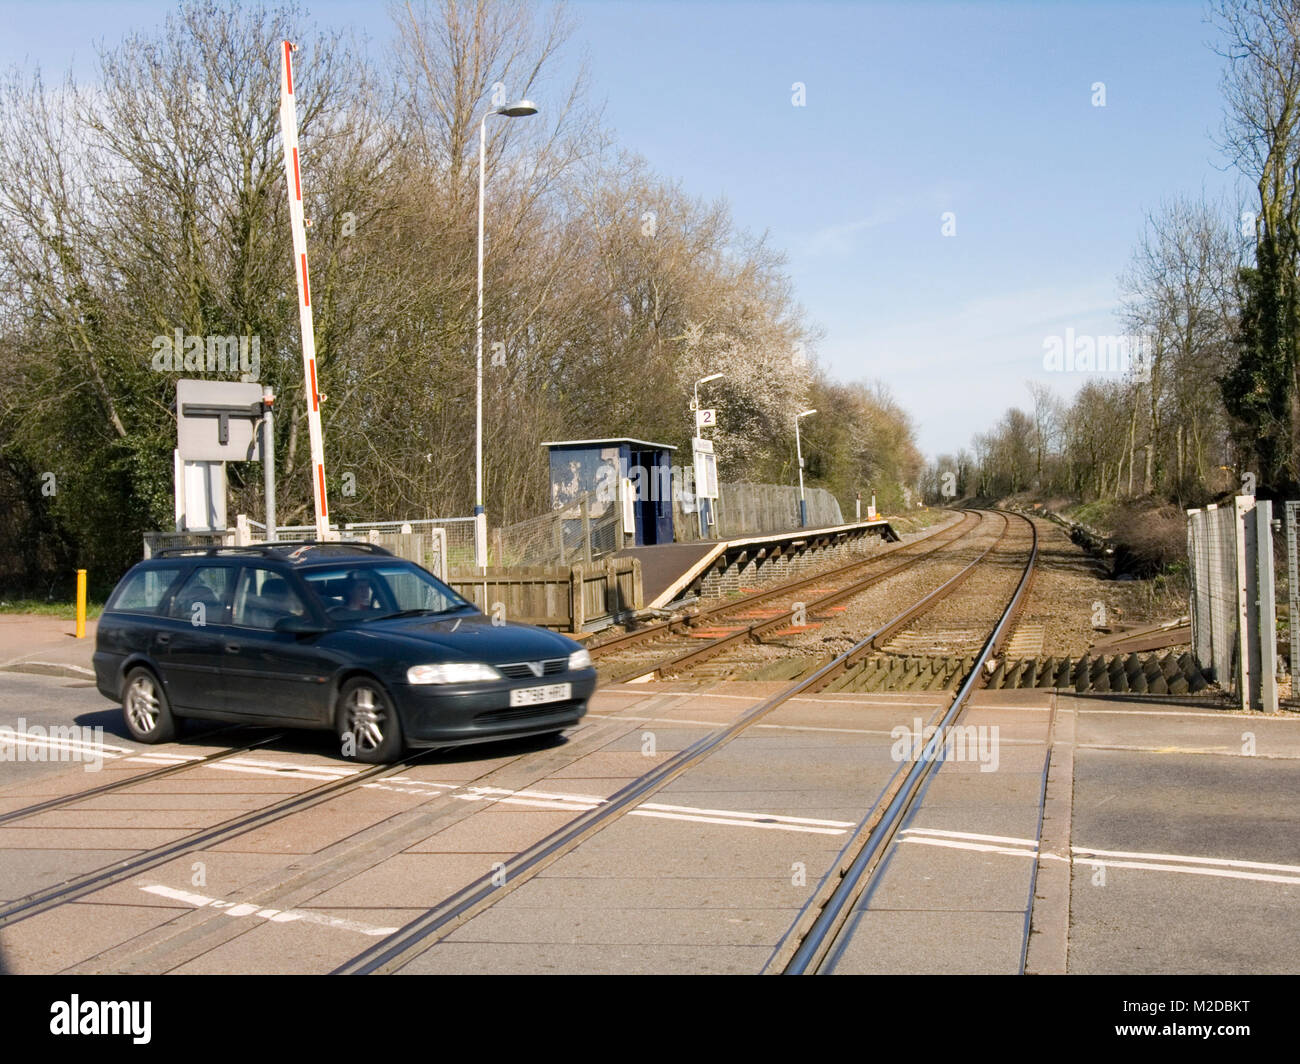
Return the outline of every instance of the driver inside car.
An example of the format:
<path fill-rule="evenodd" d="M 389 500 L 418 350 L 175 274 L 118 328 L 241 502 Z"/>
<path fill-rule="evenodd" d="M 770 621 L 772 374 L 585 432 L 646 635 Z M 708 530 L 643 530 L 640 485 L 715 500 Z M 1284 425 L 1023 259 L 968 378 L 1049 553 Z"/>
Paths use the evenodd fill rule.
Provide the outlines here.
<path fill-rule="evenodd" d="M 345 590 L 345 608 L 352 611 L 365 611 L 371 607 L 371 588 L 369 582 L 362 578 L 354 577 L 349 580 Z"/>

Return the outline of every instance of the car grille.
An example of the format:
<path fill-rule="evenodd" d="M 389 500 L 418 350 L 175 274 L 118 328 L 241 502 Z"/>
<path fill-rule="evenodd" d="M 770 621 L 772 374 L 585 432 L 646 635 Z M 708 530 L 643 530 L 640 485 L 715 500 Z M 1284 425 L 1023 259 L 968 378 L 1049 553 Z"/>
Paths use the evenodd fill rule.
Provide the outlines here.
<path fill-rule="evenodd" d="M 571 712 L 582 704 L 579 699 L 561 702 L 548 703 L 527 707 L 515 707 L 482 712 L 473 716 L 472 723 L 476 725 L 487 725 L 534 719 L 541 720 Z"/>
<path fill-rule="evenodd" d="M 520 662 L 493 666 L 509 679 L 528 679 L 561 673 L 567 670 L 568 658 L 559 658 L 533 662 Z M 535 671 L 534 667 L 540 667 L 540 671 Z"/>

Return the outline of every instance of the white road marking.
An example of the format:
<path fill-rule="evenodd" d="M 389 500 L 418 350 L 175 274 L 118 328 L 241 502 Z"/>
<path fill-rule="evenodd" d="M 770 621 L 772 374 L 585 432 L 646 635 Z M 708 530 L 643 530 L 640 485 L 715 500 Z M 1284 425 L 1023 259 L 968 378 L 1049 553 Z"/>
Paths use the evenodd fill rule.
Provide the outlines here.
<path fill-rule="evenodd" d="M 290 763 L 268 760 L 236 757 L 222 760 L 219 764 L 230 766 L 240 765 L 264 768 L 282 769 L 296 771 L 307 769 L 314 772 L 333 774 L 340 777 L 354 775 L 358 773 L 361 769 L 351 766 L 315 765 L 305 765 L 298 763 Z"/>
<path fill-rule="evenodd" d="M 0 732 L 0 745 L 19 745 L 37 747 L 53 750 L 84 752 L 108 759 L 115 758 L 125 754 L 133 753 L 132 749 L 109 745 L 85 742 L 70 738 L 53 738 L 15 731 L 4 727 Z"/>
<path fill-rule="evenodd" d="M 797 696 L 786 701 L 816 704 L 872 705 L 888 707 L 939 709 L 942 703 L 936 702 L 916 702 L 904 700 L 889 700 L 845 698 L 817 698 Z M 763 696 L 734 694 L 706 690 L 686 691 L 669 690 L 654 692 L 658 694 L 677 696 L 685 699 L 704 698 L 739 699 L 756 705 L 765 700 Z M 616 688 L 605 688 L 599 693 L 614 695 L 634 695 L 639 701 L 645 697 L 642 692 L 621 691 Z M 828 692 L 832 695 L 838 695 L 838 692 Z"/>
<path fill-rule="evenodd" d="M 941 830 L 937 829 L 909 828 L 900 833 L 905 836 L 916 835 L 930 836 L 986 842 L 997 842 L 1037 848 L 1038 842 L 1033 839 Z"/>
<path fill-rule="evenodd" d="M 393 777 L 389 782 L 421 786 L 428 786 L 442 788 L 455 788 L 457 784 L 444 783 L 420 780 L 404 777 Z"/>
<path fill-rule="evenodd" d="M 722 818 L 711 816 L 699 816 L 655 811 L 639 808 L 629 811 L 630 816 L 646 816 L 667 819 L 698 822 L 723 825 L 782 830 L 806 833 L 841 835 L 846 833 L 846 829 L 799 826 L 773 822 L 769 823 L 750 820 Z"/>
<path fill-rule="evenodd" d="M 887 737 L 892 739 L 896 736 L 892 730 L 872 729 L 837 728 L 820 726 L 801 725 L 755 724 L 754 729 L 770 729 L 801 732 L 817 732 Z M 705 726 L 712 728 L 724 728 L 730 725 L 730 721 L 714 722 L 674 718 L 648 717 L 636 717 L 619 714 L 594 714 L 590 713 L 586 716 L 602 719 L 646 723 L 655 723 Z M 999 741 L 1005 745 L 1043 745 L 1046 739 L 1020 739 L 1004 738 Z"/>
<path fill-rule="evenodd" d="M 655 803 L 645 803 L 638 808 L 701 814 L 710 814 L 728 817 L 768 820 L 795 825 L 810 825 L 848 828 L 855 826 L 855 822 L 848 822 L 760 813 L 742 813 L 728 810 L 702 809 Z"/>
<path fill-rule="evenodd" d="M 1300 866 L 1229 859 L 1224 859 L 1156 853 L 1100 850 L 1075 846 L 1071 851 L 1077 855 L 1090 855 L 1103 858 L 1111 857 L 1144 860 L 1171 861 L 1201 865 L 1220 865 L 1235 868 L 1288 872 L 1300 876 Z"/>
<path fill-rule="evenodd" d="M 673 725 L 702 726 L 712 728 L 728 727 L 732 721 L 710 721 L 676 718 L 629 716 L 621 714 L 596 714 L 588 713 L 587 717 L 642 723 L 659 723 Z M 756 724 L 752 727 L 781 730 L 827 732 L 847 734 L 890 736 L 892 732 L 882 729 L 866 729 L 838 728 L 803 725 Z"/>
<path fill-rule="evenodd" d="M 644 803 L 628 812 L 633 815 L 772 830 L 839 835 L 855 825 L 847 822 L 755 812 L 698 808 L 656 803 Z M 474 786 L 448 793 L 448 797 L 465 801 L 478 801 L 540 809 L 579 813 L 595 809 L 609 800 L 598 795 L 561 793 L 532 790 L 513 790 L 484 786 Z M 426 786 L 445 788 L 453 785 L 420 781 L 408 781 Z M 376 783 L 362 786 L 385 787 Z M 400 782 L 404 778 L 396 777 L 392 782 Z"/>
<path fill-rule="evenodd" d="M 932 837 L 912 836 L 906 836 L 900 838 L 901 842 L 987 853 L 1034 857 L 1038 854 L 1036 849 L 1018 848 Z"/>
<path fill-rule="evenodd" d="M 1130 868 L 1191 874 L 1221 878 L 1227 878 L 1300 885 L 1300 876 L 1286 876 L 1242 871 L 1228 868 L 1214 868 L 1210 867 L 1096 859 L 1091 859 L 1081 856 L 1075 856 L 1074 864 L 1102 865 L 1107 868 Z"/>
<path fill-rule="evenodd" d="M 1167 711 L 1151 710 L 1081 709 L 1075 711 L 1080 714 L 1096 715 L 1101 714 L 1129 716 L 1138 716 L 1202 718 L 1225 720 L 1245 720 L 1296 723 L 1300 718 L 1294 715 L 1282 716 L 1273 716 L 1255 712 L 1250 713 L 1238 710 L 1224 710 L 1219 712 L 1181 711 L 1175 708 Z"/>
<path fill-rule="evenodd" d="M 226 771 L 323 781 L 333 781 L 346 778 L 356 774 L 360 770 L 352 767 L 308 766 L 289 763 L 239 758 L 232 758 L 213 763 L 206 767 Z"/>
<path fill-rule="evenodd" d="M 251 774 L 285 777 L 323 781 L 335 781 L 343 777 L 333 775 L 319 774 L 302 771 L 289 771 L 274 769 L 265 769 L 253 766 L 228 765 L 223 763 L 208 766 L 214 769 Z"/>
<path fill-rule="evenodd" d="M 255 916 L 276 923 L 303 921 L 377 937 L 388 935 L 397 931 L 396 927 L 375 927 L 357 922 L 302 910 L 281 910 L 261 907 L 248 903 L 235 903 L 157 884 L 143 884 L 139 889 L 154 895 L 184 902 L 197 908 L 212 907 L 232 917 Z"/>
<path fill-rule="evenodd" d="M 1073 846 L 1071 857 L 1055 854 L 1038 854 L 1036 840 L 931 829 L 905 829 L 900 835 L 900 841 L 904 842 L 980 852 L 1022 856 L 1038 856 L 1045 860 L 1067 860 L 1073 864 L 1181 873 L 1214 877 L 1300 885 L 1300 865 L 1296 865 L 1184 855 L 1130 851 L 1112 851 Z M 1008 843 L 1013 845 L 1002 846 L 995 843 Z"/>
<path fill-rule="evenodd" d="M 141 753 L 131 757 L 127 757 L 126 761 L 142 761 L 147 765 L 186 765 L 190 762 L 204 760 L 198 754 L 178 753 Z"/>
<path fill-rule="evenodd" d="M 1152 746 L 1109 744 L 1077 744 L 1079 749 L 1124 751 L 1241 757 L 1252 759 L 1300 760 L 1300 754 L 1269 754 L 1263 753 L 1245 754 L 1240 751 L 1240 744 L 1235 744 L 1238 749 L 1193 748 L 1169 746 Z"/>

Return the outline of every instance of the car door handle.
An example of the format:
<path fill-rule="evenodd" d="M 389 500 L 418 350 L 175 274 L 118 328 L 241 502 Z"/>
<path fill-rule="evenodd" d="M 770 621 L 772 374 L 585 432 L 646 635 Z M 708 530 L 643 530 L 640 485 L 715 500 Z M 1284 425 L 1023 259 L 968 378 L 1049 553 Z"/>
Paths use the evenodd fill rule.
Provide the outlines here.
<path fill-rule="evenodd" d="M 170 634 L 160 633 L 156 635 L 157 644 L 165 646 L 169 644 L 171 640 Z"/>
<path fill-rule="evenodd" d="M 240 645 L 236 643 L 226 643 L 225 646 L 226 651 L 233 654 L 239 653 Z"/>

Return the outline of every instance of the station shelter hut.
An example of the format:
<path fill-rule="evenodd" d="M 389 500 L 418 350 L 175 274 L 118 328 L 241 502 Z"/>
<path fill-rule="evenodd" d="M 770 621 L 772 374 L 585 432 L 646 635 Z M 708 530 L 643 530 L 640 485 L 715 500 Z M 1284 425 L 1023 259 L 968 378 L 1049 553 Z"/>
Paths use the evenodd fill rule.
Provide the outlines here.
<path fill-rule="evenodd" d="M 628 438 L 596 439 L 546 442 L 541 445 L 549 449 L 551 500 L 552 508 L 558 510 L 584 495 L 600 501 L 593 504 L 592 517 L 598 517 L 607 506 L 623 506 L 625 527 L 633 533 L 633 546 L 646 546 L 673 542 L 672 459 L 673 446 Z"/>

